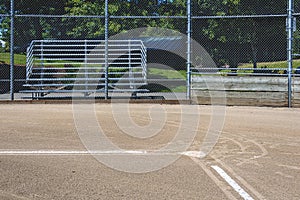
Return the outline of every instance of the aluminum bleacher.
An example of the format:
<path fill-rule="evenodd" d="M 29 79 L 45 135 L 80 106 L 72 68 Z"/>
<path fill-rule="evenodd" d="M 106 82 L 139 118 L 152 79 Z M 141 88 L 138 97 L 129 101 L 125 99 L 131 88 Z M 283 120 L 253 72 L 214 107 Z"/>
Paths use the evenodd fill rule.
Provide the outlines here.
<path fill-rule="evenodd" d="M 110 93 L 114 92 L 121 93 L 130 93 L 134 95 L 139 92 L 148 92 L 140 87 L 147 85 L 147 52 L 146 48 L 141 40 L 109 40 L 106 42 L 103 40 L 33 40 L 27 50 L 26 73 L 26 84 L 24 85 L 27 89 L 20 92 L 24 93 L 32 93 L 32 98 L 43 98 L 52 93 L 63 93 L 67 94 L 72 93 L 83 94 L 84 97 L 97 93 L 103 93 L 105 97 L 109 97 Z"/>

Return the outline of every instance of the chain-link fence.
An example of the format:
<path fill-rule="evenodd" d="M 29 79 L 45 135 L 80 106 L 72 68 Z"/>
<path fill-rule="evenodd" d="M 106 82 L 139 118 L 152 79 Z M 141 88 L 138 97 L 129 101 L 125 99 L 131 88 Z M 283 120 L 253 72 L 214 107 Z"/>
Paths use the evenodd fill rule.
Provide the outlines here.
<path fill-rule="evenodd" d="M 79 74 L 91 70 L 84 76 L 91 78 L 89 83 L 96 92 L 88 91 L 75 93 L 85 97 L 90 96 L 102 98 L 110 98 L 116 96 L 128 96 L 132 98 L 195 98 L 201 103 L 208 103 L 211 96 L 210 91 L 218 91 L 217 86 L 209 86 L 208 82 L 222 82 L 227 96 L 227 104 L 246 104 L 250 101 L 273 105 L 288 105 L 290 100 L 296 106 L 298 95 L 297 77 L 299 73 L 300 38 L 297 26 L 299 13 L 300 1 L 294 0 L 293 23 L 288 23 L 288 0 L 264 1 L 242 0 L 238 1 L 178 0 L 157 0 L 153 1 L 135 0 L 89 1 L 62 0 L 48 1 L 28 0 L 20 1 L 5 0 L 0 3 L 0 56 L 1 67 L 0 72 L 0 99 L 43 98 L 71 98 L 73 89 L 70 85 L 76 81 Z M 137 57 L 142 55 L 142 50 L 134 48 L 131 44 L 119 55 L 114 55 L 108 51 L 118 51 L 115 47 L 106 45 L 108 40 L 139 40 L 145 45 L 147 68 L 145 79 L 146 84 L 132 84 L 137 81 L 138 67 L 142 64 L 137 62 Z M 32 55 L 27 53 L 34 41 L 76 41 L 73 45 L 82 46 L 82 50 L 75 50 L 59 44 L 46 52 L 40 46 L 39 53 Z M 287 55 L 288 27 L 293 27 L 293 68 L 289 70 Z M 99 55 L 85 56 L 94 52 L 88 47 L 78 41 L 98 41 L 100 45 L 93 47 L 99 50 Z M 39 64 L 30 63 L 30 58 L 39 60 Z M 39 72 L 31 70 L 30 64 L 32 68 L 45 68 Z M 202 52 L 196 45 L 203 47 L 208 54 Z M 13 69 L 13 77 L 10 70 Z M 31 78 L 36 81 L 30 82 Z"/>

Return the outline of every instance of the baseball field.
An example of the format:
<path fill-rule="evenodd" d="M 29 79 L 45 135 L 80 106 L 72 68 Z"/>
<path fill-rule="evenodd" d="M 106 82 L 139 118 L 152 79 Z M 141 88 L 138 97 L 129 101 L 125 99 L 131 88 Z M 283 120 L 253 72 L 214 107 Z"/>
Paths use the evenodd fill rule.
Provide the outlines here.
<path fill-rule="evenodd" d="M 213 106 L 150 104 L 117 104 L 93 104 L 91 113 L 85 111 L 91 107 L 80 106 L 72 104 L 0 104 L 0 199 L 8 200 L 23 199 L 215 199 L 300 199 L 300 109 L 260 107 L 223 107 L 220 112 L 214 112 Z M 93 133 L 93 129 L 101 132 L 101 136 Z M 110 142 L 115 148 L 106 144 Z M 97 126 L 91 123 L 96 120 Z M 214 139 L 207 142 L 206 138 Z M 206 153 L 200 150 L 206 148 Z"/>

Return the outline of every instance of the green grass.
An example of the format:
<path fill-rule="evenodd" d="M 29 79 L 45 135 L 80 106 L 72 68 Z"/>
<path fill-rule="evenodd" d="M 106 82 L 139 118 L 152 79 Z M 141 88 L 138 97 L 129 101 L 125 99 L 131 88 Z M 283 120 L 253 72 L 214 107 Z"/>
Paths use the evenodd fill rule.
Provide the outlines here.
<path fill-rule="evenodd" d="M 179 86 L 177 87 L 172 89 L 172 92 L 186 92 L 187 88 L 186 90 L 186 86 Z"/>
<path fill-rule="evenodd" d="M 175 71 L 177 70 L 167 70 L 154 68 L 150 68 L 148 73 L 152 74 L 164 76 L 171 79 L 177 78 L 181 78 L 186 77 L 186 73 L 185 70 Z M 278 61 L 274 62 L 261 62 L 257 64 L 258 68 L 287 68 L 287 61 Z M 26 55 L 22 54 L 15 54 L 14 57 L 14 63 L 17 65 L 26 65 Z M 10 64 L 10 54 L 8 53 L 0 53 L 0 63 Z M 253 68 L 253 64 L 251 63 L 246 63 L 239 65 L 238 68 Z M 293 64 L 293 68 L 300 66 L 300 59 L 294 59 Z M 56 63 L 57 64 L 63 61 L 53 61 L 52 63 Z M 75 65 L 81 65 L 75 62 L 74 62 Z M 51 63 L 51 62 L 47 62 L 50 63 Z"/>
<path fill-rule="evenodd" d="M 274 62 L 262 62 L 257 64 L 258 68 L 285 68 L 286 70 L 287 66 L 287 61 L 278 61 Z M 246 64 L 242 64 L 238 67 L 241 68 L 253 68 L 253 64 L 252 63 L 248 63 Z M 300 66 L 300 59 L 294 59 L 293 62 L 293 68 L 295 68 L 299 66 Z"/>
<path fill-rule="evenodd" d="M 26 65 L 26 55 L 20 54 L 14 54 L 14 64 L 17 65 Z M 10 64 L 10 54 L 8 53 L 0 53 L 0 63 L 9 64 Z"/>
<path fill-rule="evenodd" d="M 148 71 L 149 74 L 155 75 L 159 75 L 164 77 L 168 79 L 185 79 L 186 75 L 186 71 L 184 70 L 180 70 L 180 71 L 164 69 L 154 68 L 149 68 Z"/>
<path fill-rule="evenodd" d="M 180 70 L 178 71 L 170 69 L 148 68 L 148 73 L 151 77 L 151 75 L 159 75 L 161 78 L 166 79 L 176 79 L 185 80 L 186 78 L 186 71 L 184 70 Z M 186 90 L 186 86 L 172 86 L 167 89 L 161 88 L 156 92 L 185 92 Z M 153 89 L 157 89 L 156 87 Z"/>
<path fill-rule="evenodd" d="M 14 54 L 14 64 L 17 65 L 26 65 L 26 55 L 22 54 Z M 0 53 L 0 63 L 9 64 L 10 64 L 10 54 L 8 53 Z M 64 67 L 65 65 L 59 63 L 64 63 L 67 61 L 47 61 L 44 63 L 47 63 L 47 66 L 51 66 L 51 63 L 53 63 L 53 66 L 58 67 Z M 68 61 L 69 64 L 73 66 L 80 67 L 82 64 L 83 63 L 73 62 Z M 40 65 L 40 63 L 34 63 L 35 66 L 35 64 Z"/>
<path fill-rule="evenodd" d="M 275 73 L 282 74 L 286 73 L 287 68 L 288 66 L 287 61 L 277 61 L 275 62 L 263 62 L 257 63 L 257 68 L 260 69 L 267 69 L 271 70 L 266 72 L 268 73 Z M 238 66 L 239 70 L 237 70 L 237 74 L 240 76 L 242 76 L 254 72 L 253 65 L 252 63 L 244 63 L 246 64 L 241 64 Z M 296 69 L 299 65 L 300 67 L 300 60 L 298 59 L 294 59 L 293 62 L 293 69 Z M 257 72 L 265 73 L 264 72 L 264 70 L 260 71 Z M 249 69 L 242 69 L 244 68 L 251 68 Z M 273 69 L 275 70 L 272 70 Z"/>

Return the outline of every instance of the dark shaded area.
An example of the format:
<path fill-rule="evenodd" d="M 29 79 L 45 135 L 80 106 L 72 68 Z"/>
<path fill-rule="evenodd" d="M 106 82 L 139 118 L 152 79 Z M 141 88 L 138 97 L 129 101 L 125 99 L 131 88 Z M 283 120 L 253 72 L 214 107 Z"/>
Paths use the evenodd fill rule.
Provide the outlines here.
<path fill-rule="evenodd" d="M 300 75 L 300 66 L 296 68 L 295 73 L 295 74 Z"/>
<path fill-rule="evenodd" d="M 150 91 L 151 92 L 171 92 L 171 89 L 159 83 L 148 83 L 147 85 L 143 86 L 142 86 L 138 89 L 146 89 Z"/>
<path fill-rule="evenodd" d="M 6 64 L 0 64 L 0 94 L 4 94 L 9 92 L 10 90 L 10 65 Z M 26 67 L 24 66 L 14 66 L 14 92 L 17 92 L 24 89 L 23 84 L 25 83 L 26 75 Z"/>
<path fill-rule="evenodd" d="M 147 52 L 147 63 L 156 63 L 161 64 L 158 68 L 162 69 L 162 67 L 161 65 L 164 65 L 172 68 L 176 70 L 185 70 L 186 68 L 186 60 L 183 58 L 171 52 L 163 50 L 153 49 L 148 49 Z"/>
<path fill-rule="evenodd" d="M 253 68 L 256 68 L 258 62 L 268 62 L 286 60 L 286 42 L 285 21 L 285 17 L 277 18 L 266 18 L 234 19 L 213 19 L 209 20 L 205 19 L 198 19 L 193 21 L 193 38 L 202 46 L 204 47 L 215 62 L 218 67 L 227 64 L 231 67 L 235 68 L 242 63 L 253 63 Z M 199 27 L 204 27 L 207 33 L 200 32 L 204 29 Z M 211 38 L 208 37 L 210 32 Z"/>

